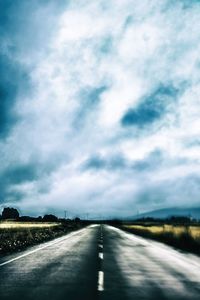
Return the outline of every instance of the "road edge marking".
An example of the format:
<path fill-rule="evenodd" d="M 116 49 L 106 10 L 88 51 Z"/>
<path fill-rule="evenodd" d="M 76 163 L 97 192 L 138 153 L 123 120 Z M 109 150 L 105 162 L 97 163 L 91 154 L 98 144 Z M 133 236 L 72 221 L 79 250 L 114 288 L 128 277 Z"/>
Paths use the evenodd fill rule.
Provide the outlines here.
<path fill-rule="evenodd" d="M 59 243 L 70 238 L 71 237 L 79 233 L 85 229 L 87 228 L 84 228 L 78 231 L 74 232 L 68 234 L 63 237 L 57 239 L 57 240 L 50 242 L 46 242 L 49 243 L 45 245 L 28 252 L 14 258 L 9 260 L 2 263 L 0 263 L 0 267 L 1 267 L 8 264 L 13 262 L 22 258 L 30 255 L 34 253 L 44 249 L 51 246 Z"/>

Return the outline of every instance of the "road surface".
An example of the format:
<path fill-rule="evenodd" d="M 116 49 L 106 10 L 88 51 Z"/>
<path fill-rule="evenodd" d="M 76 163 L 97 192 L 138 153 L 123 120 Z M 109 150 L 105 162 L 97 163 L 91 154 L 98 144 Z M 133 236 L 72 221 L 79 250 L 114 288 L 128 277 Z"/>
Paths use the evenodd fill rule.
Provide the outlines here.
<path fill-rule="evenodd" d="M 0 258 L 0 300 L 15 300 L 19 299 L 32 300 L 65 300 L 93 300 L 97 299 L 108 300 L 128 300 L 132 299 L 139 300 L 162 300 L 166 299 L 175 300 L 193 300 L 200 299 L 200 258 L 194 255 L 182 253 L 160 243 L 144 239 L 107 225 L 93 225 L 69 234 L 65 236 L 29 249 L 23 252 Z"/>

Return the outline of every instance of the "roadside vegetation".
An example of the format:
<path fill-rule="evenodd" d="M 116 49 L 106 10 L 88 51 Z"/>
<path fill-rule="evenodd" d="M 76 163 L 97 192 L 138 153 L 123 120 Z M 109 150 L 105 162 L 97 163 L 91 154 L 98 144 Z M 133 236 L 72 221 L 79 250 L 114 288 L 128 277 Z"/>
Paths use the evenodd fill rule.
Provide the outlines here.
<path fill-rule="evenodd" d="M 74 220 L 58 223 L 38 223 L 4 222 L 0 223 L 0 255 L 2 255 L 22 250 L 28 247 L 28 246 L 32 246 L 43 242 L 48 241 L 66 234 L 74 230 L 76 230 L 84 226 L 83 222 L 78 222 Z"/>
<path fill-rule="evenodd" d="M 5 207 L 2 212 L 2 215 L 0 215 L 0 256 L 24 249 L 29 246 L 32 246 L 59 237 L 72 231 L 83 227 L 87 225 L 87 221 L 82 221 L 78 218 L 72 219 L 59 219 L 54 215 L 51 214 L 37 217 L 23 216 L 20 217 L 18 210 L 14 208 Z"/>
<path fill-rule="evenodd" d="M 188 219 L 184 221 L 178 218 L 162 221 L 151 220 L 151 221 L 142 220 L 136 221 L 131 224 L 121 224 L 121 228 L 132 233 L 148 238 L 150 238 L 162 242 L 180 249 L 200 255 L 200 226 L 199 222 L 193 222 Z"/>
<path fill-rule="evenodd" d="M 58 226 L 62 225 L 60 224 L 62 223 L 40 222 L 17 222 L 9 221 L 5 221 L 0 223 L 0 230 L 5 229 L 3 230 L 16 229 L 14 230 L 23 229 L 30 229 L 39 228 L 43 229 L 46 228 L 50 228 Z"/>

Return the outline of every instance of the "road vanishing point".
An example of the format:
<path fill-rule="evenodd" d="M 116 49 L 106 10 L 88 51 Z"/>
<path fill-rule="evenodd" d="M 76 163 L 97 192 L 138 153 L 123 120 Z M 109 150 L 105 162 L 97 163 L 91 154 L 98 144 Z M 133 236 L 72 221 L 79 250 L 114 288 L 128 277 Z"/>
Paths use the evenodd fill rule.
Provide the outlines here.
<path fill-rule="evenodd" d="M 25 251 L 0 258 L 0 300 L 16 300 L 20 299 L 31 300 L 93 300 L 97 299 L 108 300 L 162 300 L 166 299 L 175 300 L 193 300 L 200 299 L 200 258 L 194 255 L 181 252 L 163 244 L 142 238 L 108 225 L 90 225 L 90 226 L 56 239 L 55 240 L 32 247 Z"/>

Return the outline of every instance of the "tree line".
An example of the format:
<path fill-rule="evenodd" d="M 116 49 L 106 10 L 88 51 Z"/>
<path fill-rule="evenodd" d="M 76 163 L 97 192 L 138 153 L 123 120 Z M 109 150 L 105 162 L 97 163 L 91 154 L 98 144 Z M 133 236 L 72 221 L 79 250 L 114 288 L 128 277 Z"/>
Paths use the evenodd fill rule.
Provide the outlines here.
<path fill-rule="evenodd" d="M 51 214 L 46 214 L 42 217 L 43 216 L 35 217 L 25 216 L 21 216 L 16 208 L 9 207 L 5 207 L 2 212 L 2 215 L 0 215 L 0 219 L 3 220 L 14 220 L 26 222 L 40 221 L 43 222 L 57 222 L 60 220 L 55 215 Z"/>

